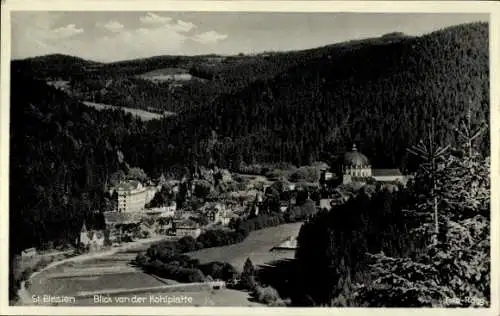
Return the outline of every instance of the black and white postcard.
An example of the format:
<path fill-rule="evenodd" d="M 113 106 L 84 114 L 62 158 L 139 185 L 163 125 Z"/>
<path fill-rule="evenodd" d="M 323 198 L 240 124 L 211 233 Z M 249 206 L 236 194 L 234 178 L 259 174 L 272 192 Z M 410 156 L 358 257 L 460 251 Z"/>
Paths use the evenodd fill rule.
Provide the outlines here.
<path fill-rule="evenodd" d="M 350 312 L 363 307 L 362 314 L 390 307 L 433 311 L 498 315 L 498 193 L 498 145 L 490 135 L 498 136 L 498 65 L 497 22 L 491 12 L 499 7 L 495 2 L 312 2 L 122 1 L 8 2 L 2 4 L 2 255 L 5 278 L 2 310 L 9 314 L 177 314 L 304 313 Z"/>

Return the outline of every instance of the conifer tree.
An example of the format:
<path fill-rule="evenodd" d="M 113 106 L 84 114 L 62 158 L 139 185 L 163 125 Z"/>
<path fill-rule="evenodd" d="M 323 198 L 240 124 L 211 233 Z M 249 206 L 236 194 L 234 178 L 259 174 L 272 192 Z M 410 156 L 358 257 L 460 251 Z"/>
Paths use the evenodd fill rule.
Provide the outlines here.
<path fill-rule="evenodd" d="M 473 149 L 473 142 L 485 129 L 484 124 L 472 133 L 469 112 L 467 120 L 460 131 L 463 141 L 451 154 L 444 155 L 439 167 L 434 169 L 433 198 L 439 199 L 439 204 L 434 201 L 426 205 L 434 204 L 435 210 L 439 208 L 441 223 L 439 239 L 433 238 L 431 243 L 420 253 L 415 253 L 412 258 L 391 258 L 383 254 L 369 255 L 374 261 L 370 268 L 374 282 L 366 286 L 358 286 L 356 293 L 358 300 L 376 306 L 451 306 L 447 298 L 474 298 L 474 300 L 460 299 L 459 307 L 475 306 L 488 306 L 490 297 L 489 218 L 489 175 L 490 167 L 489 157 L 482 157 Z M 426 233 L 424 221 L 417 229 Z M 416 186 L 415 191 L 423 189 Z M 422 167 L 423 172 L 429 172 Z"/>
<path fill-rule="evenodd" d="M 421 141 L 416 145 L 408 149 L 408 152 L 421 158 L 424 162 L 420 167 L 420 173 L 416 180 L 422 180 L 429 183 L 428 192 L 432 199 L 433 216 L 434 224 L 434 231 L 436 235 L 439 233 L 438 197 L 436 192 L 438 183 L 437 176 L 438 168 L 440 168 L 439 163 L 441 162 L 444 155 L 448 150 L 450 146 L 448 145 L 444 147 L 439 146 L 436 141 L 435 126 L 434 118 L 432 119 L 427 137 L 428 137 L 427 142 Z M 425 203 L 418 208 L 425 210 L 428 205 Z"/>
<path fill-rule="evenodd" d="M 247 258 L 244 264 L 243 273 L 242 271 L 241 279 L 241 283 L 244 288 L 251 290 L 255 285 L 255 269 L 252 262 L 249 258 Z"/>

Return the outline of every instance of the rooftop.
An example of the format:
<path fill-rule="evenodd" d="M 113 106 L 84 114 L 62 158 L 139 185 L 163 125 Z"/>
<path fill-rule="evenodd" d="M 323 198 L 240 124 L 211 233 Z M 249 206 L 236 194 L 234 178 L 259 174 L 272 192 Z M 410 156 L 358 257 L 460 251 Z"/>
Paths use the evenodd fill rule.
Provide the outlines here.
<path fill-rule="evenodd" d="M 183 220 L 177 223 L 176 224 L 176 228 L 179 229 L 179 228 L 184 229 L 195 229 L 199 228 L 199 225 L 195 222 L 191 220 L 187 219 L 189 220 Z"/>
<path fill-rule="evenodd" d="M 117 190 L 128 191 L 136 190 L 141 188 L 142 186 L 142 185 L 139 181 L 135 180 L 130 180 L 120 183 L 116 188 Z"/>
<path fill-rule="evenodd" d="M 140 221 L 144 213 L 140 212 L 105 212 L 104 215 L 106 224 L 118 224 L 135 223 Z"/>
<path fill-rule="evenodd" d="M 100 239 L 104 237 L 104 232 L 101 230 L 91 230 L 87 232 L 87 235 L 89 239 L 93 239 L 93 238 L 95 234 L 97 238 Z"/>
<path fill-rule="evenodd" d="M 385 176 L 402 176 L 402 174 L 400 170 L 398 169 L 372 169 L 372 176 L 376 177 Z"/>
<path fill-rule="evenodd" d="M 371 165 L 370 164 L 368 158 L 357 150 L 356 146 L 354 143 L 352 150 L 344 154 L 344 165 L 347 166 L 354 166 L 358 167 Z"/>

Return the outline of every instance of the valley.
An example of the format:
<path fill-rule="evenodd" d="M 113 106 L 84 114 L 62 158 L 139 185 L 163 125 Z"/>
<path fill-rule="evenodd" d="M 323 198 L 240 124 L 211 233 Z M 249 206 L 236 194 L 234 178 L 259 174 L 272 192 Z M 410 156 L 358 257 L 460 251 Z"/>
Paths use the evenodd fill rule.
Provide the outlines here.
<path fill-rule="evenodd" d="M 490 159 L 489 23 L 479 21 L 452 25 L 413 36 L 397 31 L 337 42 L 325 37 L 322 46 L 285 50 L 222 54 L 177 54 L 101 62 L 60 53 L 11 61 L 9 224 L 11 234 L 22 232 L 19 238 L 10 238 L 9 301 L 17 305 L 140 306 L 393 307 L 443 307 L 449 297 L 478 296 L 485 305 L 490 304 Z M 185 45 L 213 45 L 233 38 L 211 32 L 194 35 L 199 30 L 187 22 L 150 13 L 135 16 L 142 35 L 166 30 L 152 25 L 159 21 L 181 33 Z M 100 29 L 112 27 L 116 39 L 130 31 L 115 24 L 95 25 Z"/>
<path fill-rule="evenodd" d="M 139 296 L 147 299 L 142 306 L 158 305 L 150 303 L 149 296 L 153 297 L 182 295 L 192 298 L 192 302 L 181 304 L 187 306 L 259 306 L 260 304 L 249 301 L 247 293 L 232 289 L 215 290 L 195 284 L 181 284 L 175 281 L 162 279 L 146 274 L 139 269 L 130 265 L 137 254 L 147 249 L 147 244 L 126 247 L 132 248 L 121 253 L 119 249 L 108 254 L 99 254 L 98 259 L 92 259 L 92 255 L 79 259 L 77 257 L 55 267 L 47 269 L 30 279 L 25 300 L 29 300 L 34 295 L 42 296 L 49 293 L 53 296 L 62 296 L 75 297 L 76 301 L 70 305 L 84 306 L 90 304 L 95 306 L 94 295 L 102 295 L 106 297 L 130 297 Z M 243 243 L 226 247 L 212 248 L 190 254 L 203 262 L 212 261 L 227 261 L 234 265 L 243 267 L 244 260 L 248 257 L 258 265 L 263 265 L 289 256 L 272 253 L 271 248 L 290 235 L 296 235 L 301 223 L 283 225 L 257 231 L 251 234 Z M 112 306 L 121 306 L 120 302 L 113 301 L 101 304 Z M 176 305 L 160 301 L 159 306 L 169 306 Z M 28 305 L 32 305 L 33 301 L 23 302 Z M 239 248 L 239 252 L 234 251 Z"/>

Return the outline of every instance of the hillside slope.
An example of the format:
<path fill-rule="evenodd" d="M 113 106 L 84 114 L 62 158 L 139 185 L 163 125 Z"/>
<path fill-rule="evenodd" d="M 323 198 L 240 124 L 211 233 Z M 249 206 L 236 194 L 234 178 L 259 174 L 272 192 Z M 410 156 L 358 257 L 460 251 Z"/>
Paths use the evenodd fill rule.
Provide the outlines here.
<path fill-rule="evenodd" d="M 96 210 L 104 211 L 107 207 L 103 201 L 105 184 L 111 173 L 119 169 L 119 164 L 116 151 L 121 145 L 121 140 L 126 134 L 135 132 L 135 126 L 141 126 L 141 121 L 124 112 L 108 110 L 99 111 L 77 102 L 58 90 L 48 86 L 42 81 L 37 81 L 25 76 L 16 74 L 12 76 L 11 84 L 10 177 L 9 186 L 10 230 L 23 232 L 23 238 L 11 238 L 11 250 L 14 254 L 22 249 L 48 241 L 64 240 L 73 242 L 84 218 L 90 226 Z"/>
<path fill-rule="evenodd" d="M 46 79 L 58 78 L 68 80 L 73 76 L 85 72 L 87 68 L 99 66 L 100 63 L 83 59 L 78 57 L 69 56 L 60 54 L 52 54 L 50 55 L 40 56 L 36 57 L 16 60 L 11 61 L 11 70 L 13 74 L 22 73 L 25 75 L 29 75 L 35 78 Z"/>
<path fill-rule="evenodd" d="M 416 38 L 410 38 L 396 42 L 362 45 L 342 50 L 325 46 L 322 54 L 271 79 L 258 81 L 235 93 L 222 96 L 212 103 L 195 110 L 182 113 L 167 128 L 173 142 L 179 146 L 191 147 L 187 139 L 206 139 L 213 129 L 226 141 L 219 154 L 222 165 L 239 156 L 248 161 L 288 161 L 301 164 L 320 158 L 324 152 L 342 153 L 354 141 L 372 161 L 373 165 L 381 167 L 397 166 L 405 167 L 408 161 L 404 150 L 423 137 L 427 123 L 434 117 L 438 126 L 437 137 L 442 142 L 453 142 L 456 138 L 450 126 L 464 117 L 467 106 L 472 105 L 475 120 L 489 120 L 488 24 L 476 23 L 449 28 Z M 485 137 L 479 141 L 484 152 L 489 151 L 489 140 Z M 189 149 L 196 153 L 199 149 L 195 146 Z"/>
<path fill-rule="evenodd" d="M 12 61 L 13 72 L 19 71 L 32 74 L 33 77 L 44 79 L 49 78 L 69 81 L 72 95 L 82 100 L 133 108 L 175 111 L 192 110 L 204 104 L 209 104 L 222 95 L 239 91 L 255 81 L 269 79 L 295 66 L 306 63 L 312 59 L 323 56 L 327 47 L 339 52 L 359 46 L 382 42 L 391 42 L 403 40 L 406 36 L 398 35 L 387 37 L 359 40 L 299 51 L 265 53 L 256 55 L 219 56 L 215 55 L 187 56 L 162 56 L 108 63 L 97 63 L 70 56 L 51 55 Z M 196 79 L 176 85 L 165 82 L 152 82 L 143 78 L 143 74 L 168 68 L 173 69 L 177 68 L 184 69 Z"/>
<path fill-rule="evenodd" d="M 22 239 L 10 240 L 15 251 L 53 239 L 74 240 L 83 219 L 92 217 L 93 210 L 107 210 L 104 191 L 106 180 L 121 167 L 116 152 L 121 151 L 129 165 L 143 168 L 148 175 L 155 177 L 174 169 L 182 171 L 194 161 L 205 164 L 211 157 L 221 166 L 237 167 L 240 162 L 287 161 L 300 164 L 322 157 L 323 152 L 341 155 L 353 140 L 371 160 L 374 167 L 411 166 L 412 161 L 405 154 L 405 149 L 424 136 L 423 130 L 430 117 L 436 117 L 440 142 L 455 141 L 455 136 L 449 126 L 465 116 L 465 109 L 471 101 L 475 121 L 489 117 L 488 57 L 488 29 L 486 24 L 471 24 L 448 29 L 419 38 L 400 39 L 396 42 L 370 43 L 320 48 L 312 58 L 272 78 L 253 83 L 236 93 L 220 96 L 215 102 L 199 106 L 199 110 L 183 110 L 178 116 L 144 122 L 120 111 L 98 110 L 87 107 L 43 82 L 32 80 L 32 73 L 13 72 L 11 80 L 10 216 L 12 229 L 25 232 Z M 478 139 L 483 153 L 489 153 L 489 138 Z"/>

